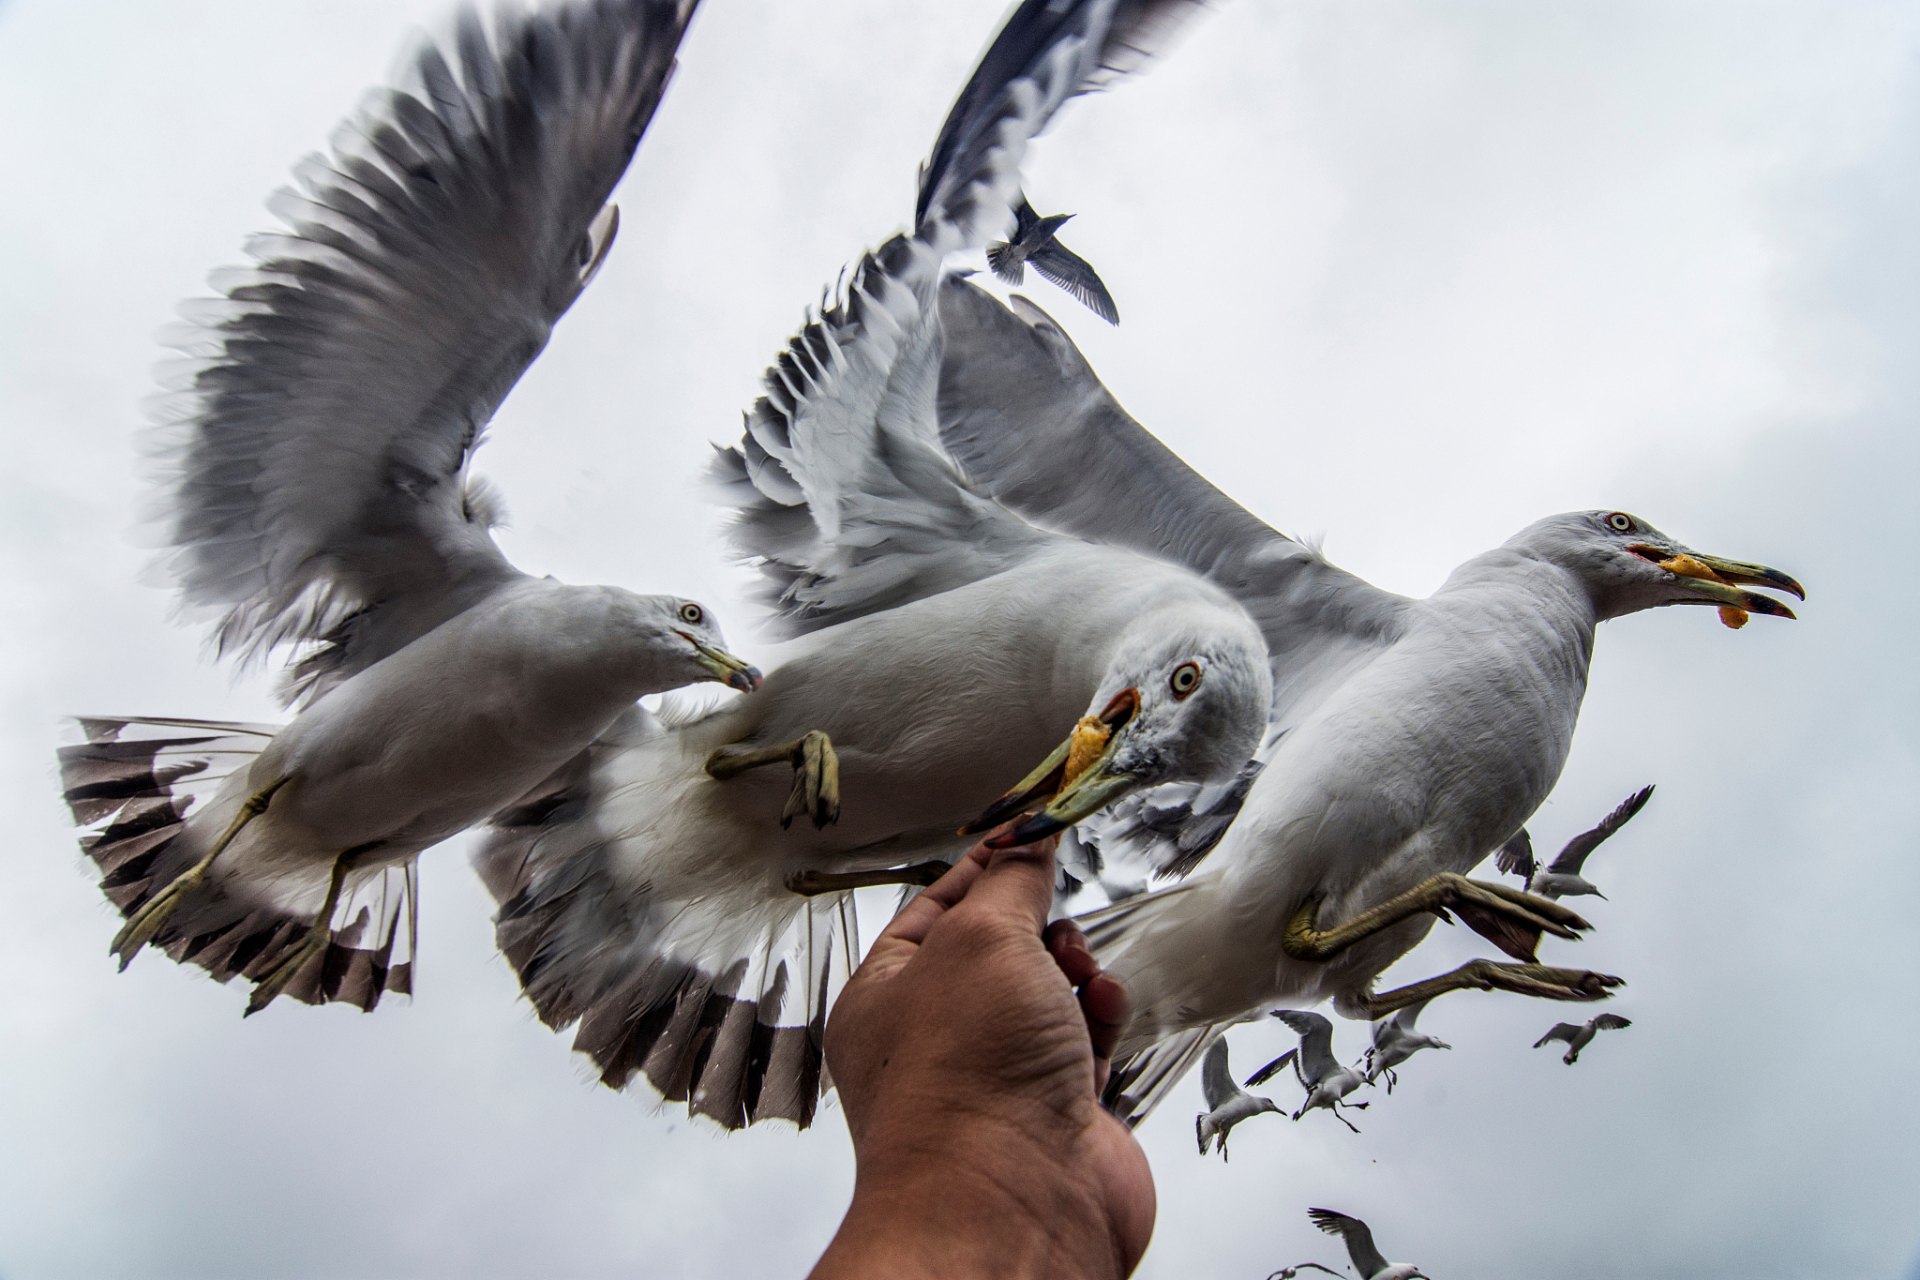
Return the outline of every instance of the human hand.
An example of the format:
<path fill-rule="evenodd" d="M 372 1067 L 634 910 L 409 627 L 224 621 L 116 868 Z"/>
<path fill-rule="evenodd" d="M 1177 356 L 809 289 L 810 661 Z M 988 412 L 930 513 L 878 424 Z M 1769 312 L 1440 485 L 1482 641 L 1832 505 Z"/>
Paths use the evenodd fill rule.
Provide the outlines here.
<path fill-rule="evenodd" d="M 1132 1272 L 1150 1239 L 1156 1202 L 1147 1160 L 1129 1130 L 1098 1103 L 1110 1056 L 1129 1009 L 1124 988 L 1100 972 L 1078 929 L 1066 921 L 1044 924 L 1054 879 L 1053 840 L 997 852 L 978 846 L 907 906 L 881 935 L 835 1005 L 826 1032 L 826 1055 L 854 1142 L 857 1170 L 853 1205 L 812 1275 L 818 1280 L 866 1276 L 1118 1277 Z"/>

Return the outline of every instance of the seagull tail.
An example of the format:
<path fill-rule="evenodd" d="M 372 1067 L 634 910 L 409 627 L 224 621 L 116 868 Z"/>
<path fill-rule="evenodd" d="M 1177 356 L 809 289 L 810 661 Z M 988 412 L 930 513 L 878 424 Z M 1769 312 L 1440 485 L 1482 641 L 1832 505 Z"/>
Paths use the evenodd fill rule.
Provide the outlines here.
<path fill-rule="evenodd" d="M 86 740 L 58 751 L 63 796 L 81 833 L 80 847 L 99 870 L 102 892 L 124 916 L 131 916 L 197 860 L 209 829 L 220 829 L 238 812 L 251 764 L 279 732 L 278 726 L 183 719 L 82 717 L 76 720 Z M 150 943 L 178 962 L 196 964 L 223 984 L 236 976 L 257 980 L 270 973 L 290 948 L 300 942 L 327 886 L 328 866 L 292 869 L 271 860 L 272 850 L 235 842 L 202 885 L 188 892 Z M 355 877 L 336 916 L 332 941 L 322 957 L 299 972 L 283 993 L 308 1004 L 342 1001 L 370 1011 L 385 992 L 411 993 L 415 885 L 410 863 Z"/>
<path fill-rule="evenodd" d="M 1114 1059 L 1110 1078 L 1102 1099 L 1104 1105 L 1132 1129 L 1139 1125 L 1204 1055 L 1225 1025 L 1208 1025 L 1187 1030 L 1159 1040 L 1144 1050 Z"/>
<path fill-rule="evenodd" d="M 627 825 L 595 778 L 595 758 L 618 749 L 618 742 L 605 735 L 597 744 L 496 817 L 473 862 L 499 906 L 495 937 L 542 1022 L 556 1031 L 575 1026 L 574 1049 L 592 1059 L 602 1084 L 621 1090 L 641 1076 L 663 1096 L 732 1130 L 776 1118 L 809 1127 L 825 1086 L 823 1043 L 827 1008 L 858 957 L 858 939 L 851 894 L 770 896 L 745 883 L 689 901 L 655 885 L 643 840 L 611 841 L 604 833 Z"/>

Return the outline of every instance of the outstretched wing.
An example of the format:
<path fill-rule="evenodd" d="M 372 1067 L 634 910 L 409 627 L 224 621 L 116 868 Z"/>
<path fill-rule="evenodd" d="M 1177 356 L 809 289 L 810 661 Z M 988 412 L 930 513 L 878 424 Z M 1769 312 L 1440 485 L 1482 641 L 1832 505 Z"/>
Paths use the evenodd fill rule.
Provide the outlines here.
<path fill-rule="evenodd" d="M 1519 875 L 1524 882 L 1530 882 L 1538 868 L 1529 831 L 1523 828 L 1502 846 L 1496 855 L 1496 867 L 1503 873 Z"/>
<path fill-rule="evenodd" d="M 1602 843 L 1614 834 L 1641 810 L 1649 800 L 1655 788 L 1651 784 L 1628 798 L 1595 827 L 1572 838 L 1549 867 L 1550 872 L 1564 874 L 1579 875 L 1587 856 Z"/>
<path fill-rule="evenodd" d="M 1395 1014 L 1389 1021 L 1402 1032 L 1411 1034 L 1414 1030 L 1417 1019 L 1431 1001 L 1431 997 L 1404 1007 Z"/>
<path fill-rule="evenodd" d="M 765 394 L 749 413 L 742 443 L 718 454 L 713 475 L 739 512 L 730 532 L 733 549 L 762 566 L 778 631 L 802 633 L 943 592 L 1002 571 L 1054 541 L 973 486 L 942 443 L 935 401 L 944 354 L 939 299 L 946 256 L 981 244 L 1008 227 L 1021 189 L 1019 168 L 1028 141 L 1099 69 L 1112 3 L 1071 4 L 1069 19 L 1036 27 L 990 85 L 978 71 L 937 150 L 914 235 L 896 237 L 855 265 L 835 302 L 804 327 L 765 375 Z"/>
<path fill-rule="evenodd" d="M 1157 876 L 1184 876 L 1197 866 L 1225 835 L 1265 764 L 1258 756 L 1247 762 L 1229 782 L 1208 784 L 1174 783 L 1132 794 L 1087 819 L 1080 829 L 1081 838 L 1096 847 L 1110 875 L 1122 881 L 1147 880 Z"/>
<path fill-rule="evenodd" d="M 1320 1208 L 1309 1208 L 1308 1215 L 1313 1224 L 1324 1232 L 1344 1238 L 1355 1271 L 1362 1277 L 1374 1276 L 1387 1268 L 1387 1261 L 1375 1245 L 1369 1227 L 1361 1220 L 1351 1216 Z"/>
<path fill-rule="evenodd" d="M 1296 1060 L 1300 1052 L 1297 1047 L 1288 1051 L 1258 1070 L 1247 1079 L 1246 1087 L 1250 1088 L 1262 1085 L 1279 1073 Z"/>
<path fill-rule="evenodd" d="M 1618 1015 L 1609 1013 L 1600 1015 L 1595 1019 L 1593 1024 L 1597 1029 L 1604 1030 L 1622 1029 L 1632 1026 L 1631 1022 L 1627 1019 Z"/>
<path fill-rule="evenodd" d="M 915 218 L 916 227 L 925 222 L 931 209 L 950 197 L 966 165 L 964 157 L 992 125 L 995 101 L 1009 83 L 1034 76 L 1037 64 L 1072 42 L 1074 61 L 1072 82 L 1048 109 L 1035 133 L 1040 132 L 1065 98 L 1109 87 L 1117 80 L 1138 71 L 1154 56 L 1165 51 L 1187 21 L 1211 6 L 1207 0 L 1022 0 L 983 54 L 946 118 L 927 163 L 922 168 Z"/>
<path fill-rule="evenodd" d="M 1301 1035 L 1300 1060 L 1309 1082 L 1319 1082 L 1337 1069 L 1331 1046 L 1332 1024 L 1325 1016 L 1308 1012 L 1289 1010 L 1276 1011 L 1274 1016 Z"/>
<path fill-rule="evenodd" d="M 1030 255 L 1028 261 L 1040 275 L 1071 294 L 1096 314 L 1111 324 L 1119 324 L 1117 307 L 1110 293 L 1091 264 L 1054 239 Z"/>
<path fill-rule="evenodd" d="M 173 424 L 170 565 L 187 604 L 224 610 L 215 635 L 220 649 L 255 656 L 283 643 L 327 641 L 296 673 L 297 693 L 311 694 L 392 651 L 516 575 L 488 535 L 494 503 L 468 481 L 466 466 L 487 422 L 591 276 L 614 233 L 613 211 L 605 206 L 662 94 L 695 0 L 591 0 L 542 13 L 503 15 L 489 32 L 472 9 L 459 14 L 451 48 L 424 47 L 411 66 L 414 88 L 379 92 L 336 134 L 332 155 L 310 157 L 269 205 L 291 229 L 252 241 L 253 267 L 215 276 L 224 297 L 192 305 L 160 416 Z"/>
<path fill-rule="evenodd" d="M 1202 1082 L 1204 1098 L 1209 1111 L 1217 1109 L 1238 1094 L 1239 1090 L 1232 1077 L 1229 1062 L 1229 1052 L 1226 1039 L 1222 1036 L 1213 1043 L 1206 1053 L 1202 1067 Z"/>
<path fill-rule="evenodd" d="M 1565 1023 L 1558 1023 L 1531 1046 L 1536 1049 L 1554 1041 L 1562 1041 L 1570 1044 L 1574 1038 L 1582 1028 L 1578 1025 Z"/>

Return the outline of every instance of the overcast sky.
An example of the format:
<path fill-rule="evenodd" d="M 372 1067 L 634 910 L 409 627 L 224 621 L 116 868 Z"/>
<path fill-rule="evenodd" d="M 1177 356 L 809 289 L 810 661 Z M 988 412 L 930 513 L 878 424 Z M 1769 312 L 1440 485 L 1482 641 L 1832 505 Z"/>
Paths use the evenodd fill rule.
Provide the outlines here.
<path fill-rule="evenodd" d="M 1920 995 L 1916 565 L 1920 463 L 1920 6 L 1908 3 L 1477 0 L 1230 0 L 1150 76 L 1070 108 L 1027 166 L 1035 204 L 1078 214 L 1065 239 L 1099 266 L 1126 320 L 1114 331 L 1043 282 L 1033 285 L 1135 416 L 1256 512 L 1384 587 L 1424 595 L 1457 563 L 1554 510 L 1624 507 L 1704 551 L 1781 566 L 1810 587 L 1800 620 L 1723 630 L 1706 609 L 1644 614 L 1604 626 L 1584 718 L 1562 785 L 1531 826 L 1550 849 L 1648 781 L 1660 784 L 1650 808 L 1590 864 L 1611 901 L 1579 903 L 1597 932 L 1546 955 L 1628 977 L 1613 1007 L 1636 1025 L 1593 1044 L 1576 1068 L 1528 1045 L 1566 1010 L 1501 994 L 1449 995 L 1422 1022 L 1457 1048 L 1416 1058 L 1349 1132 L 1327 1115 L 1248 1122 L 1228 1166 L 1193 1153 L 1194 1080 L 1142 1129 L 1161 1196 L 1145 1277 L 1258 1277 L 1297 1260 L 1346 1261 L 1303 1215 L 1318 1204 L 1367 1217 L 1386 1252 L 1444 1280 L 1538 1277 L 1902 1277 L 1920 1275 Z M 75 849 L 51 765 L 64 713 L 277 719 L 267 676 L 229 677 L 143 575 L 138 434 L 158 327 L 269 219 L 262 202 L 443 6 L 390 0 L 8 0 L 0 5 L 0 595 L 0 802 L 12 816 L 0 876 L 0 1275 L 7 1279 L 802 1275 L 837 1223 L 852 1177 L 842 1121 L 734 1135 L 597 1085 L 520 999 L 459 841 L 425 855 L 418 996 L 374 1013 L 281 1004 L 242 1024 L 245 994 L 149 954 L 120 976 L 105 952 L 116 922 Z M 843 263 L 905 223 L 918 162 L 1003 1 L 705 0 L 666 100 L 621 191 L 622 235 L 608 263 L 504 409 L 478 463 L 507 493 L 506 551 L 527 570 L 706 599 L 747 657 L 771 658 L 692 483 L 710 442 L 733 438 L 760 371 Z M 1437 973 L 1486 948 L 1465 931 L 1440 929 L 1388 981 Z M 1242 1074 L 1286 1044 L 1279 1026 L 1235 1033 Z M 1365 1028 L 1341 1022 L 1335 1048 L 1357 1057 Z"/>

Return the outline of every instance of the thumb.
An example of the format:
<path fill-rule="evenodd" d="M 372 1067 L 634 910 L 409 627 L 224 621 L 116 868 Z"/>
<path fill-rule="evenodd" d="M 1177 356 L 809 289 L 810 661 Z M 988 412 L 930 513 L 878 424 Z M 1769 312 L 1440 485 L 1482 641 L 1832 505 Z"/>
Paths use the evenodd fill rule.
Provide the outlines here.
<path fill-rule="evenodd" d="M 1021 920 L 1037 935 L 1045 926 L 1053 898 L 1057 837 L 1049 837 L 1033 844 L 992 851 L 986 868 L 969 888 L 962 906 L 998 917 Z"/>

